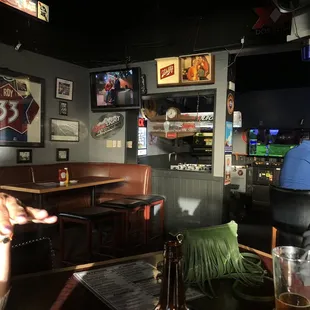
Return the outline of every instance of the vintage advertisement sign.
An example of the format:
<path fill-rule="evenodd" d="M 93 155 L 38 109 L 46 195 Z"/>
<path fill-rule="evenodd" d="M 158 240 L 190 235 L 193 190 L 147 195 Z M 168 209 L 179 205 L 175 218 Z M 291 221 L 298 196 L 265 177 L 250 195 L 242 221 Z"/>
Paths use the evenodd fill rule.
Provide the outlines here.
<path fill-rule="evenodd" d="M 123 128 L 124 124 L 124 116 L 120 113 L 104 113 L 98 120 L 95 125 L 92 126 L 91 131 L 91 136 L 95 139 L 107 139 L 113 136 Z"/>
<path fill-rule="evenodd" d="M 157 65 L 157 85 L 160 86 L 167 86 L 177 84 L 179 84 L 180 80 L 180 64 L 179 57 L 169 57 L 171 58 L 166 58 L 156 59 Z"/>
<path fill-rule="evenodd" d="M 38 15 L 37 17 L 41 20 L 46 21 L 44 22 L 49 22 L 49 6 L 39 1 L 38 2 L 38 6 L 37 11 L 38 9 Z"/>

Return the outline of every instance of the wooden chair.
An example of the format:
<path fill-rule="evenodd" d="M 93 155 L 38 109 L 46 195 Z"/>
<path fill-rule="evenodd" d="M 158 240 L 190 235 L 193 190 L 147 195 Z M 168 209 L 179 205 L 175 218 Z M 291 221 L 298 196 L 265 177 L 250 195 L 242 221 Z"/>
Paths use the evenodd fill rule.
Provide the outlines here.
<path fill-rule="evenodd" d="M 310 191 L 300 190 L 295 190 L 277 187 L 278 186 L 270 186 L 270 203 L 272 211 L 272 234 L 271 247 L 272 249 L 278 245 L 285 245 L 302 246 L 302 234 L 307 230 L 310 223 Z"/>

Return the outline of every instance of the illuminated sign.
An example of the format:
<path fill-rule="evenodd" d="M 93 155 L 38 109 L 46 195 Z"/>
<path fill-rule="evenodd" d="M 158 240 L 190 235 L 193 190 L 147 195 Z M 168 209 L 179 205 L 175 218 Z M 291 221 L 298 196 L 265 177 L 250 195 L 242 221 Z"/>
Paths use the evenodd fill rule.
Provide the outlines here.
<path fill-rule="evenodd" d="M 145 120 L 143 118 L 139 118 L 138 122 L 138 126 L 141 127 L 146 127 L 145 124 Z"/>
<path fill-rule="evenodd" d="M 9 6 L 14 8 L 22 12 L 37 18 L 46 22 L 49 22 L 49 6 L 39 1 L 35 0 L 0 0 L 0 3 L 2 3 Z"/>

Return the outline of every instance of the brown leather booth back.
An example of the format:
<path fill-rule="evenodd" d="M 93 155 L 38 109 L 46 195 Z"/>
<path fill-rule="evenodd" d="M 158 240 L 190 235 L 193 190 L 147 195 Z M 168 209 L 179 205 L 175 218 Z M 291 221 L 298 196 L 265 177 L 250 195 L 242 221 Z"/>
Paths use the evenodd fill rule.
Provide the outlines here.
<path fill-rule="evenodd" d="M 33 182 L 32 170 L 32 166 L 10 166 L 6 167 L 0 167 L 0 185 L 3 185 L 25 183 Z M 33 197 L 29 194 L 20 192 L 16 192 L 6 191 L 6 193 L 14 196 L 25 202 L 31 202 L 32 198 Z"/>
<path fill-rule="evenodd" d="M 73 179 L 78 179 L 82 177 L 96 176 L 101 177 L 108 177 L 109 175 L 109 164 L 101 163 L 71 163 L 70 166 L 69 170 L 70 178 Z"/>
<path fill-rule="evenodd" d="M 104 193 L 108 193 L 128 195 L 151 194 L 151 167 L 146 165 L 109 163 L 64 163 L 60 164 L 42 165 L 33 166 L 33 173 L 35 182 L 50 181 L 56 181 L 58 178 L 58 169 L 66 167 L 69 169 L 70 179 L 77 179 L 89 176 L 102 176 L 116 178 L 123 178 L 127 181 L 115 184 L 105 185 L 103 188 Z"/>
<path fill-rule="evenodd" d="M 54 182 L 58 182 L 58 171 L 59 169 L 68 168 L 70 173 L 70 164 L 66 163 L 63 163 L 59 164 L 40 165 L 36 165 L 32 166 L 34 179 L 35 182 L 47 182 L 51 181 Z"/>
<path fill-rule="evenodd" d="M 146 165 L 128 164 L 121 164 L 109 163 L 109 177 L 118 178 L 123 178 L 127 181 L 120 183 L 112 184 L 104 188 L 104 193 L 112 193 L 126 195 L 151 194 L 151 167 Z"/>

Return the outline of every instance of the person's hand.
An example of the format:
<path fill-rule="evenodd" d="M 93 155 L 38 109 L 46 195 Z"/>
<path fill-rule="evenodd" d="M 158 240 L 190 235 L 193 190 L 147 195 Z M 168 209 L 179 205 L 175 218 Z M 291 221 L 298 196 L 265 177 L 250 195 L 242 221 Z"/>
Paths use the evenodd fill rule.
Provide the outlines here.
<path fill-rule="evenodd" d="M 12 234 L 13 230 L 13 226 L 16 224 L 22 225 L 29 222 L 51 224 L 57 222 L 57 216 L 49 216 L 46 210 L 42 209 L 38 209 L 30 207 L 23 207 L 17 199 L 9 195 L 0 192 L 0 231 L 1 235 L 7 236 Z"/>

